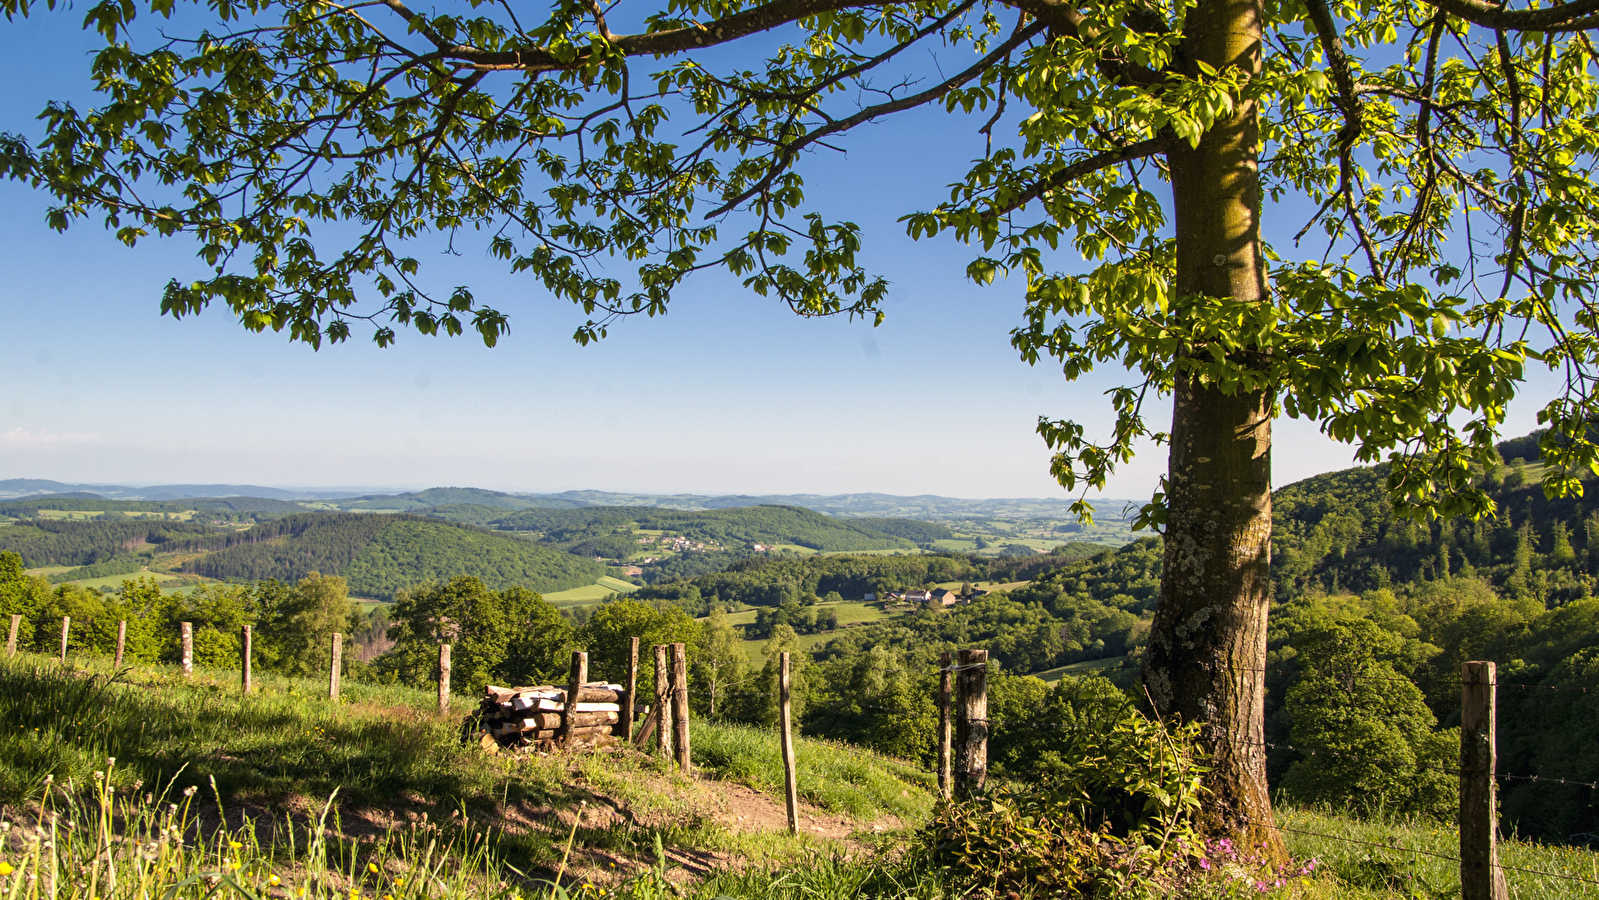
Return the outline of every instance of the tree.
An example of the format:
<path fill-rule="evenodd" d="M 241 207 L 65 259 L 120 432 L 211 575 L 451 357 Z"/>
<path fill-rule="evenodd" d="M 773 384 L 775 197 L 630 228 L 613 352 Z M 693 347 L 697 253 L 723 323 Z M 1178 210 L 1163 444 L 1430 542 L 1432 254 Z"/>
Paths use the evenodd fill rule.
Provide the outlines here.
<path fill-rule="evenodd" d="M 744 649 L 742 638 L 736 629 L 729 623 L 725 609 L 719 605 L 712 605 L 707 618 L 700 626 L 698 640 L 699 650 L 696 667 L 699 674 L 698 683 L 703 685 L 703 691 L 695 695 L 706 697 L 706 715 L 713 720 L 717 717 L 717 703 L 719 695 L 725 695 L 728 686 L 742 682 L 746 676 L 749 661 Z"/>
<path fill-rule="evenodd" d="M 554 605 L 544 600 L 541 595 L 521 587 L 512 587 L 500 592 L 509 634 L 505 659 L 501 666 L 505 680 L 518 685 L 529 685 L 540 682 L 559 681 L 567 672 L 570 660 L 566 657 L 574 637 L 574 628 Z"/>
<path fill-rule="evenodd" d="M 1117 423 L 1103 444 L 1070 421 L 1039 421 L 1065 487 L 1099 487 L 1145 438 L 1170 445 L 1168 476 L 1139 523 L 1166 531 L 1162 593 L 1143 670 L 1158 711 L 1199 723 L 1211 760 L 1205 829 L 1275 842 L 1260 746 L 1270 551 L 1272 421 L 1281 414 L 1311 420 L 1366 461 L 1389 460 L 1387 486 L 1398 509 L 1415 517 L 1491 511 L 1477 482 L 1528 362 L 1561 370 L 1568 388 L 1540 411 L 1544 491 L 1570 494 L 1599 455 L 1588 429 L 1599 395 L 1588 388 L 1599 353 L 1593 176 L 1598 99 L 1588 37 L 1599 0 L 1530 8 L 1467 0 L 1345 2 L 965 0 L 692 0 L 627 13 L 643 30 L 618 34 L 599 4 L 561 0 L 539 21 L 489 3 L 416 13 L 402 0 L 319 11 L 277 0 L 210 6 L 221 21 L 194 41 L 132 27 L 142 12 L 174 15 L 169 0 L 96 4 L 85 22 L 107 39 L 92 63 L 102 107 L 50 106 L 37 141 L 9 135 L 0 147 L 0 171 L 51 193 L 53 228 L 100 216 L 130 245 L 152 234 L 193 236 L 209 275 L 167 288 L 161 309 L 183 317 L 220 301 L 250 330 L 276 329 L 314 345 L 345 340 L 362 320 L 384 346 L 402 329 L 500 339 L 508 318 L 464 288 L 431 292 L 404 242 L 434 230 L 463 241 L 480 232 L 488 252 L 585 311 L 575 338 L 590 343 L 621 316 L 661 313 L 689 274 L 720 266 L 805 315 L 849 314 L 880 321 L 887 283 L 860 265 L 861 228 L 808 207 L 800 165 L 811 150 L 841 146 L 857 128 L 919 107 L 942 106 L 951 141 L 968 134 L 975 159 L 966 172 L 929 178 L 930 207 L 904 216 L 913 239 L 947 234 L 980 247 L 966 271 L 982 283 L 1010 274 L 1025 283 L 1026 313 L 1012 341 L 1027 363 L 1053 358 L 1072 379 L 1106 363 L 1126 368 L 1130 384 L 1110 392 Z M 1171 428 L 1151 427 L 1144 402 L 1170 395 Z M 1090 272 L 1056 272 L 1063 241 L 1091 262 Z M 33 0 L 0 0 L 8 16 L 31 14 Z M 199 32 L 187 11 L 170 28 Z"/>
<path fill-rule="evenodd" d="M 624 678 L 631 638 L 640 637 L 639 682 L 646 691 L 653 690 L 654 670 L 653 646 L 660 644 L 683 643 L 692 663 L 698 652 L 698 626 L 681 608 L 668 605 L 658 607 L 630 599 L 623 599 L 600 607 L 575 638 L 576 646 L 589 652 L 591 676 L 616 680 Z"/>
<path fill-rule="evenodd" d="M 1300 650 L 1305 673 L 1287 693 L 1286 708 L 1292 720 L 1292 743 L 1300 753 L 1284 777 L 1283 790 L 1303 803 L 1324 803 L 1371 812 L 1423 813 L 1442 820 L 1452 817 L 1456 786 L 1449 773 L 1459 754 L 1459 731 L 1436 732 L 1436 719 L 1426 705 L 1421 691 L 1391 665 L 1403 645 L 1401 637 L 1366 620 L 1333 621 L 1302 636 Z"/>
<path fill-rule="evenodd" d="M 290 588 L 272 579 L 258 586 L 256 600 L 260 607 L 260 633 L 265 652 L 263 661 L 288 674 L 309 675 L 327 671 L 332 633 L 353 633 L 360 620 L 358 610 L 349 599 L 346 579 L 336 576 L 325 576 L 313 571 Z"/>
<path fill-rule="evenodd" d="M 451 643 L 452 684 L 477 693 L 493 680 L 495 672 L 504 662 L 510 640 L 507 617 L 500 596 L 473 576 L 458 576 L 447 582 L 428 582 L 401 593 L 392 611 L 389 637 L 397 642 L 389 654 L 403 681 L 415 685 L 424 685 L 436 678 L 439 644 Z"/>

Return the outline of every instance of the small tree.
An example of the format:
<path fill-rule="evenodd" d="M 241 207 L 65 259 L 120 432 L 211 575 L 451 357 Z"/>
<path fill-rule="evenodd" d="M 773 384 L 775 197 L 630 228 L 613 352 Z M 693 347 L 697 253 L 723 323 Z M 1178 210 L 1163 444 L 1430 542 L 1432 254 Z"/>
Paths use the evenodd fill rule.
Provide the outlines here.
<path fill-rule="evenodd" d="M 701 623 L 698 641 L 699 650 L 696 661 L 697 683 L 703 687 L 695 695 L 696 701 L 703 695 L 706 715 L 713 720 L 718 716 L 718 700 L 725 695 L 728 685 L 738 684 L 746 678 L 749 664 L 741 635 L 729 622 L 725 610 L 719 605 L 713 605 L 706 620 Z"/>
<path fill-rule="evenodd" d="M 626 599 L 602 605 L 578 632 L 574 641 L 589 653 L 590 672 L 594 677 L 618 680 L 624 678 L 631 638 L 640 637 L 640 684 L 652 689 L 654 678 L 653 646 L 659 644 L 684 643 L 692 665 L 699 653 L 698 626 L 681 608 L 669 605 L 658 607 L 634 600 Z"/>
<path fill-rule="evenodd" d="M 510 642 L 509 621 L 501 597 L 474 576 L 458 576 L 447 582 L 429 582 L 399 593 L 392 615 L 389 637 L 397 643 L 387 655 L 387 665 L 396 669 L 401 679 L 413 685 L 427 685 L 436 677 L 439 644 L 452 643 L 452 686 L 476 693 L 490 683 L 504 662 Z"/>

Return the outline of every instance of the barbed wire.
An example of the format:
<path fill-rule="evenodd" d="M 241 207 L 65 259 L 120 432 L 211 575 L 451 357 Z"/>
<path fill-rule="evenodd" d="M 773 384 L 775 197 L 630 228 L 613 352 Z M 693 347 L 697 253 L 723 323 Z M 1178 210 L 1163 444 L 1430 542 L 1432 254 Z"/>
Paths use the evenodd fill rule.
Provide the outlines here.
<path fill-rule="evenodd" d="M 1279 824 L 1278 830 L 1326 839 L 1398 852 L 1423 855 L 1461 864 L 1460 857 L 1414 847 L 1407 848 L 1396 844 L 1386 844 L 1295 828 Z M 1550 872 L 1497 863 L 1495 867 L 1505 871 L 1511 871 L 1543 877 L 1599 885 L 1599 881 L 1568 874 Z"/>

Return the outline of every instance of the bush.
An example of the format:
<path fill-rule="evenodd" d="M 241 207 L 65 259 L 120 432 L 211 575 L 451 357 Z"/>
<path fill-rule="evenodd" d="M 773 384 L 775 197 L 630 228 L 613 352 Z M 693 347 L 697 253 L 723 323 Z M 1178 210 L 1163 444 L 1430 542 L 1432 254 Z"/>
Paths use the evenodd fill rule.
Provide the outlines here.
<path fill-rule="evenodd" d="M 934 864 L 958 885 L 1006 894 L 1063 894 L 1093 897 L 1166 895 L 1190 870 L 1202 851 L 1191 820 L 1200 803 L 1204 768 L 1194 744 L 1196 726 L 1168 727 L 1141 714 L 1122 698 L 1100 694 L 1082 699 L 1080 713 L 1106 727 L 1075 729 L 1064 734 L 1059 766 L 1035 783 L 1000 788 L 962 802 L 941 804 L 924 833 Z"/>

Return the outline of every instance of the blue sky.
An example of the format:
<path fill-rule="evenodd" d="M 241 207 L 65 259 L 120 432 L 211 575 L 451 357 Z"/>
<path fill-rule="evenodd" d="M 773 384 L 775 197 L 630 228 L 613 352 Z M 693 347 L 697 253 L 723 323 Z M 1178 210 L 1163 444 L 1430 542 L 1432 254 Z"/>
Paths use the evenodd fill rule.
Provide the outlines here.
<path fill-rule="evenodd" d="M 512 333 L 491 351 L 469 338 L 437 339 L 402 332 L 398 345 L 381 351 L 362 337 L 316 353 L 279 335 L 246 333 L 221 309 L 182 322 L 158 315 L 160 290 L 170 277 L 191 278 L 202 271 L 183 241 L 150 241 L 131 251 L 91 223 L 59 236 L 43 227 L 44 198 L 15 183 L 0 182 L 0 307 L 7 348 L 0 404 L 0 476 L 107 482 L 224 482 L 327 487 L 465 485 L 523 491 L 590 489 L 657 492 L 834 493 L 861 491 L 977 497 L 1065 495 L 1048 474 L 1048 452 L 1033 430 L 1038 415 L 1078 418 L 1102 435 L 1110 419 L 1101 394 L 1122 375 L 1110 370 L 1069 385 L 1053 367 L 1024 365 L 1007 342 L 1023 308 L 1017 282 L 979 289 L 962 276 L 969 251 L 950 240 L 909 241 L 897 216 L 934 205 L 982 142 L 974 133 L 952 141 L 941 113 L 924 112 L 853 136 L 846 155 L 819 155 L 806 170 L 810 196 L 820 208 L 865 227 L 868 265 L 893 283 L 886 325 L 800 320 L 778 302 L 750 295 L 732 278 L 709 274 L 688 283 L 665 318 L 624 322 L 597 346 L 578 348 L 569 337 L 583 315 L 475 250 L 450 258 L 431 250 L 419 254 L 440 285 L 470 284 L 479 299 L 512 315 Z M 90 38 L 78 31 L 79 11 L 0 25 L 0 84 L 0 130 L 38 135 L 33 117 L 49 98 L 84 98 Z M 1311 424 L 1278 422 L 1277 484 L 1349 464 L 1350 449 L 1323 439 Z M 1142 455 L 1108 486 L 1106 497 L 1147 498 L 1166 462 L 1157 450 Z M 1533 408 L 1525 405 L 1508 433 L 1531 430 Z M 1069 249 L 1052 262 L 1065 271 L 1083 265 Z"/>

